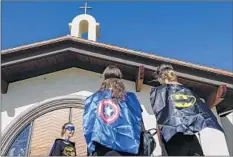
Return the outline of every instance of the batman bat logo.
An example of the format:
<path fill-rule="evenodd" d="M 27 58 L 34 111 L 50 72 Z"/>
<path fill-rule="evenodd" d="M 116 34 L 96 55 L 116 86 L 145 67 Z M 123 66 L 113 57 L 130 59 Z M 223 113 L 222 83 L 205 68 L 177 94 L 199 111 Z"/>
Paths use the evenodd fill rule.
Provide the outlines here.
<path fill-rule="evenodd" d="M 193 95 L 179 94 L 173 94 L 170 96 L 172 101 L 174 102 L 175 106 L 175 107 L 180 108 L 187 108 L 192 106 L 196 103 L 196 99 Z"/>
<path fill-rule="evenodd" d="M 66 148 L 65 146 L 63 153 L 67 156 L 75 156 L 75 152 L 73 147 L 71 147 L 67 146 Z"/>

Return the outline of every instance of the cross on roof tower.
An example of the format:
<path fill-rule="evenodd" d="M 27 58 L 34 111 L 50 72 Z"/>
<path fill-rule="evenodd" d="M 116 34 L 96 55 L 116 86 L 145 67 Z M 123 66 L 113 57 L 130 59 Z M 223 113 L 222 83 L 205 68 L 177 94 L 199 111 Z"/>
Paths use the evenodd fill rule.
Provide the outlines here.
<path fill-rule="evenodd" d="M 87 2 L 85 2 L 85 6 L 84 7 L 80 7 L 80 9 L 84 9 L 86 15 L 87 9 L 92 9 L 92 7 L 87 6 Z"/>
<path fill-rule="evenodd" d="M 92 16 L 88 14 L 87 13 L 87 9 L 92 9 L 92 7 L 88 7 L 86 1 L 85 6 L 81 7 L 80 8 L 80 9 L 84 9 L 85 13 L 83 14 L 78 15 L 75 17 L 73 19 L 71 23 L 69 23 L 70 32 L 71 36 L 82 38 L 84 33 L 87 33 L 87 39 L 89 40 L 96 41 L 96 39 L 100 37 L 100 27 L 99 23 L 97 23 L 96 19 Z"/>

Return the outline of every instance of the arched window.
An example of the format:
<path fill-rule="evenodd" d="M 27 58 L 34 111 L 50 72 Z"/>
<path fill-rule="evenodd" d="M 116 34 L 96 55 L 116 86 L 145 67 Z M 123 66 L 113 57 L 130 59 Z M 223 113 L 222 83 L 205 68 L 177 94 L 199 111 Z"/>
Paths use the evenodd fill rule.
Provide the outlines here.
<path fill-rule="evenodd" d="M 76 129 L 75 134 L 72 140 L 76 143 L 76 147 L 77 155 L 86 155 L 86 143 L 83 134 L 82 127 L 83 104 L 86 97 L 77 95 L 68 95 L 49 99 L 41 102 L 32 107 L 25 111 L 12 122 L 4 133 L 2 137 L 1 144 L 1 150 L 2 156 L 48 156 L 49 153 L 55 139 L 57 138 L 61 138 L 61 129 L 64 123 L 70 121 L 75 125 Z"/>
<path fill-rule="evenodd" d="M 8 151 L 7 156 L 27 156 L 28 154 L 28 149 L 31 133 L 31 126 L 33 125 L 30 124 L 24 128 L 19 134 L 16 138 L 15 140 Z"/>
<path fill-rule="evenodd" d="M 76 144 L 76 149 L 77 155 L 86 155 L 86 143 L 82 131 L 82 122 L 83 108 L 73 107 L 67 107 L 65 108 L 59 109 L 46 113 L 35 119 L 28 125 L 18 134 L 8 150 L 5 156 L 48 156 L 49 153 L 55 139 L 57 138 L 61 138 L 61 129 L 63 124 L 69 121 L 73 123 L 76 128 L 76 131 L 72 139 Z"/>

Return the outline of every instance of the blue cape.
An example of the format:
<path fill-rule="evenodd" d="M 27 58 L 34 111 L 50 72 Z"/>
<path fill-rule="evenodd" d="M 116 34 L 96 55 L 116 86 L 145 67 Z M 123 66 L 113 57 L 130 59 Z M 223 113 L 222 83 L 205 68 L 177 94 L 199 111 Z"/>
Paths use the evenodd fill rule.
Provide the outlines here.
<path fill-rule="evenodd" d="M 91 153 L 95 150 L 95 142 L 96 142 L 104 146 L 114 150 L 136 154 L 138 153 L 140 143 L 141 125 L 142 118 L 141 111 L 141 107 L 134 93 L 126 92 L 125 100 L 121 100 L 113 99 L 109 90 L 104 91 L 99 91 L 95 93 L 86 99 L 85 104 L 85 108 L 83 118 L 83 130 L 86 141 L 88 148 L 88 152 Z"/>

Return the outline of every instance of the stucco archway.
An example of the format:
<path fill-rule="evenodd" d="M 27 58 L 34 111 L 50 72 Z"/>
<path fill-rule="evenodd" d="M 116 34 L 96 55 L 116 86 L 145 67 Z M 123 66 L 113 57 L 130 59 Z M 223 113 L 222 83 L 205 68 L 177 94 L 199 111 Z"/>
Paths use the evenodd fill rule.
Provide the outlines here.
<path fill-rule="evenodd" d="M 7 151 L 20 131 L 27 126 L 30 122 L 43 115 L 49 112 L 59 109 L 61 109 L 69 107 L 83 108 L 84 101 L 86 98 L 85 96 L 73 95 L 69 95 L 67 96 L 63 96 L 45 100 L 34 105 L 25 111 L 16 118 L 10 124 L 5 130 L 3 133 L 2 137 L 1 146 L 2 155 L 6 155 Z"/>

